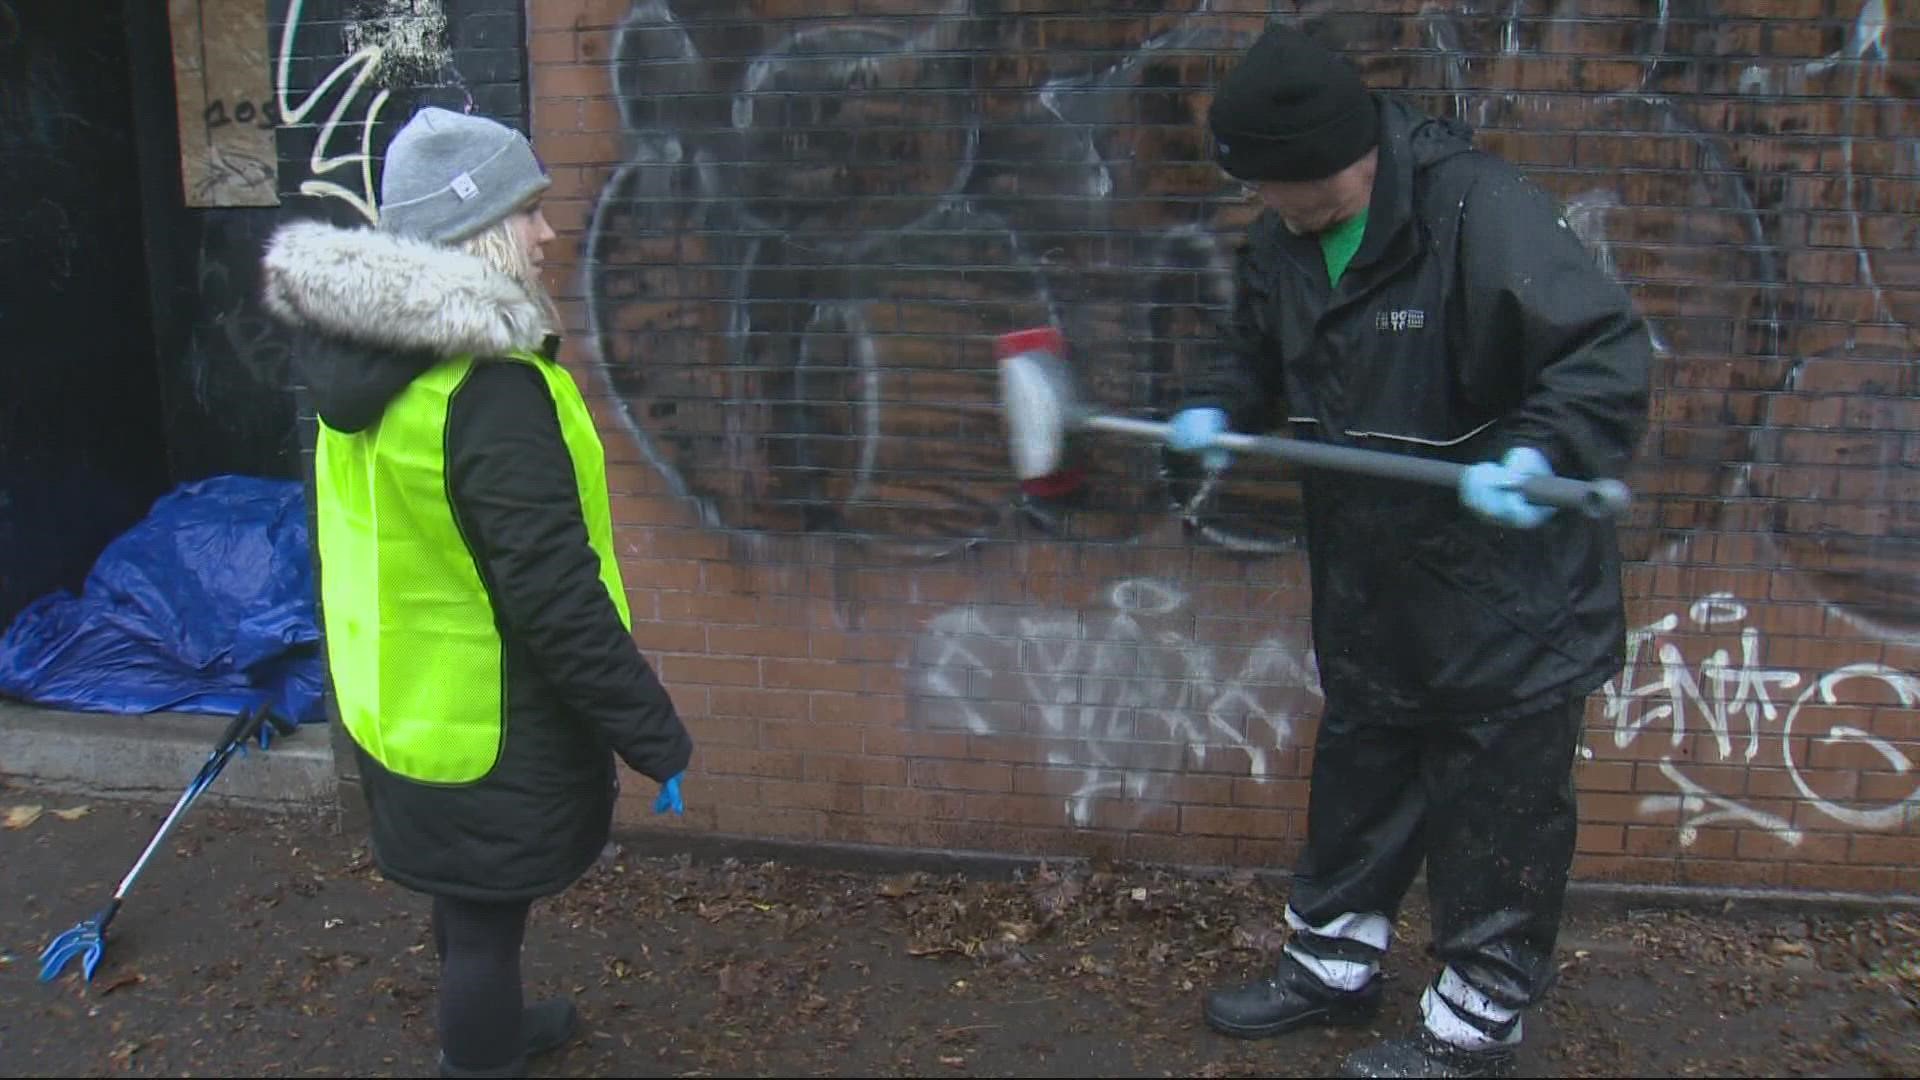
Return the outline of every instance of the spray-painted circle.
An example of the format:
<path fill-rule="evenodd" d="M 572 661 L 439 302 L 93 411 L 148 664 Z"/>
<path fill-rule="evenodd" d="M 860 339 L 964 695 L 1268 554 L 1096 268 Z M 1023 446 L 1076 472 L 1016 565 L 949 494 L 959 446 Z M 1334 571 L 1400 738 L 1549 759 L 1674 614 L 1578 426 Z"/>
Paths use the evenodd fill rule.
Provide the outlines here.
<path fill-rule="evenodd" d="M 718 163 L 722 185 L 738 198 L 750 228 L 777 230 L 813 249 L 842 252 L 861 250 L 887 232 L 926 219 L 965 187 L 975 156 L 978 136 L 969 62 L 965 57 L 920 54 L 909 39 L 883 27 L 835 26 L 796 33 L 750 64 L 731 108 L 737 158 Z"/>

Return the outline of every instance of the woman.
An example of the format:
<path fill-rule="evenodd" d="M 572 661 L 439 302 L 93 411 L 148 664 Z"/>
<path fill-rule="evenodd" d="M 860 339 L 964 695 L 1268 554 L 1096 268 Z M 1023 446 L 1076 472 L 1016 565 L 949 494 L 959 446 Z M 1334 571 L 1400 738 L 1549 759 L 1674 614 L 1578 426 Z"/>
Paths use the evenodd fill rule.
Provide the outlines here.
<path fill-rule="evenodd" d="M 550 182 L 523 136 L 490 120 L 425 108 L 396 135 L 386 156 L 379 230 L 302 222 L 281 227 L 264 256 L 266 306 L 296 331 L 296 363 L 318 414 L 314 472 L 322 611 L 334 694 L 360 764 L 377 864 L 390 880 L 433 897 L 434 938 L 442 961 L 439 1025 L 441 1076 L 524 1076 L 528 1057 L 564 1044 L 576 1023 L 572 1003 L 562 999 L 523 1008 L 519 956 L 531 900 L 567 889 L 592 863 L 607 842 L 618 781 L 610 751 L 663 786 L 655 810 L 681 812 L 679 781 L 692 747 L 672 701 L 634 644 L 611 536 L 603 451 L 577 386 L 554 358 L 559 320 L 537 273 L 544 243 L 554 238 L 538 202 Z"/>

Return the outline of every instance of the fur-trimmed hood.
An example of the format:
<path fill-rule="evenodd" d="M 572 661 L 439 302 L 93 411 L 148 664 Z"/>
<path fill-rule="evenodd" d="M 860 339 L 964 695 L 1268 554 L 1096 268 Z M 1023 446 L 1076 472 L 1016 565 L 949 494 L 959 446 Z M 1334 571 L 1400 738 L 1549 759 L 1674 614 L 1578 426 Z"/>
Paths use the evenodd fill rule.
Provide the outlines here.
<path fill-rule="evenodd" d="M 464 252 L 363 227 L 346 228 L 315 221 L 297 221 L 278 228 L 263 256 L 263 302 L 266 310 L 300 336 L 295 358 L 321 418 L 337 430 L 356 431 L 376 421 L 394 395 L 437 360 L 458 355 L 497 356 L 516 349 L 539 350 L 550 334 L 545 307 L 520 282 Z"/>
<path fill-rule="evenodd" d="M 274 234 L 262 261 L 266 309 L 286 323 L 363 344 L 398 350 L 431 350 L 448 356 L 469 352 L 493 356 L 517 348 L 536 348 L 547 333 L 542 307 L 519 282 L 466 253 L 365 227 L 345 228 L 305 220 L 283 226 Z"/>

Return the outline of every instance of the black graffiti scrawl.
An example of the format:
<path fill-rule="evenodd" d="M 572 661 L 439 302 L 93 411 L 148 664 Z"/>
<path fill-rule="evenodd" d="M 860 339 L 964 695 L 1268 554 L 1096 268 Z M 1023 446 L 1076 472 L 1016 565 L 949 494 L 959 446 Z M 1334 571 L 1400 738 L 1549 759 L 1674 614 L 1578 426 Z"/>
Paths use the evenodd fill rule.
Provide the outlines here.
<path fill-rule="evenodd" d="M 858 16 L 756 19 L 756 3 L 642 0 L 616 34 L 611 67 L 632 155 L 605 187 L 587 241 L 588 293 L 599 356 L 645 451 L 681 493 L 695 497 L 711 524 L 758 534 L 825 533 L 861 538 L 898 552 L 932 554 L 1005 529 L 1018 493 L 1010 480 L 992 351 L 994 335 L 1053 321 L 1065 327 L 1088 395 L 1110 406 L 1139 412 L 1170 401 L 1183 359 L 1227 294 L 1219 219 L 1246 210 L 1241 190 L 1207 163 L 1200 111 L 1216 59 L 1250 38 L 1259 20 L 1231 27 L 1200 2 L 1089 4 L 1068 18 L 1000 14 L 981 2 L 861 4 Z M 1083 460 L 1089 475 L 1070 528 L 1087 538 L 1133 535 L 1154 498 L 1157 455 L 1116 445 Z"/>

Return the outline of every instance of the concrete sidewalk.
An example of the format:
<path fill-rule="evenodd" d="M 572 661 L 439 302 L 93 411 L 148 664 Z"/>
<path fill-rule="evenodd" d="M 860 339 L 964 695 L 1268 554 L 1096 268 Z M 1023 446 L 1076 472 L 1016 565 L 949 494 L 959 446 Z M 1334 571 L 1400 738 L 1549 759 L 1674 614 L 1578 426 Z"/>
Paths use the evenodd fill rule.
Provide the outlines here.
<path fill-rule="evenodd" d="M 228 721 L 226 717 L 173 713 L 130 715 L 64 711 L 0 700 L 0 776 L 53 792 L 171 804 L 203 764 Z M 338 801 L 331 724 L 304 725 L 292 735 L 273 738 L 266 753 L 250 743 L 248 756 L 231 761 L 204 799 L 296 811 L 330 808 Z"/>
<path fill-rule="evenodd" d="M 1372 1038 L 1409 1029 L 1429 968 L 1423 896 L 1410 897 L 1388 965 L 1388 1007 L 1372 1026 L 1251 1043 L 1215 1036 L 1199 1022 L 1203 988 L 1268 969 L 1282 924 L 1286 889 L 1241 875 L 1207 879 L 1141 868 L 1031 867 L 1013 876 L 811 869 L 781 862 L 649 857 L 627 845 L 563 895 L 537 905 L 523 962 L 532 995 L 571 994 L 585 1019 L 580 1039 L 535 1067 L 537 1076 L 1329 1076 L 1345 1053 Z M 95 982 L 36 982 L 39 951 L 52 936 L 97 911 L 164 815 L 164 806 L 59 796 L 9 782 L 0 800 L 23 823 L 0 830 L 9 902 L 0 906 L 0 1072 L 29 1076 L 430 1076 L 438 986 L 424 899 L 380 879 L 358 834 L 322 817 L 218 804 L 194 807 L 142 877 L 113 925 Z M 1729 904 L 1727 911 L 1679 912 L 1650 907 L 1572 912 L 1563 933 L 1561 981 L 1528 1026 L 1521 1076 L 1920 1076 L 1920 916 L 1896 911 L 1786 915 Z"/>

